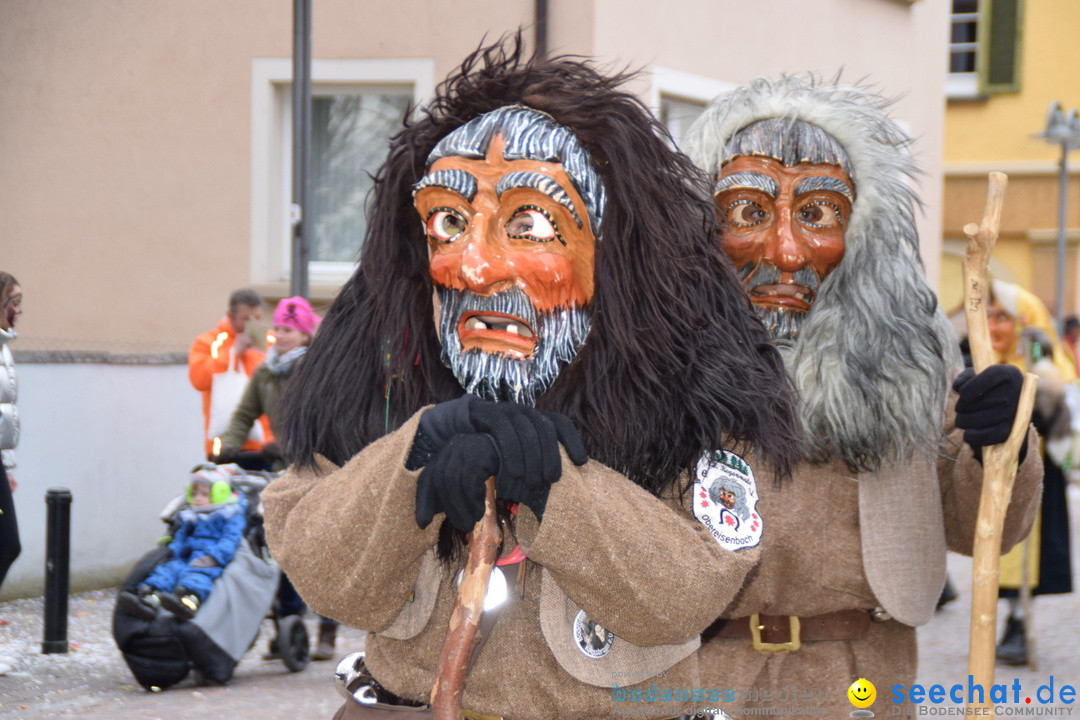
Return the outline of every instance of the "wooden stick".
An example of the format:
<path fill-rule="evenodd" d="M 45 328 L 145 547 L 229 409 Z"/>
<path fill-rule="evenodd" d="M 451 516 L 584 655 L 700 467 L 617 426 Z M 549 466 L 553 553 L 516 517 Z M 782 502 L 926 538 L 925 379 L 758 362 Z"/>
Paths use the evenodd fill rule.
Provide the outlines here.
<path fill-rule="evenodd" d="M 968 327 L 968 337 L 975 371 L 980 373 L 995 362 L 989 336 L 987 315 L 988 281 L 987 272 L 989 261 L 998 235 L 1008 177 L 1004 173 L 992 172 L 989 176 L 987 201 L 981 226 L 971 222 L 962 228 L 968 239 L 963 274 L 965 293 L 965 310 Z"/>
<path fill-rule="evenodd" d="M 448 632 L 441 651 L 437 667 L 436 678 L 431 691 L 431 702 L 434 720 L 459 720 L 466 673 L 473 644 L 483 609 L 483 602 L 501 538 L 495 515 L 495 481 L 493 477 L 487 480 L 484 515 L 468 536 L 468 557 L 450 620 Z"/>
<path fill-rule="evenodd" d="M 1027 434 L 1037 381 L 1029 372 L 1024 378 L 1019 405 L 1009 437 L 1004 443 L 982 448 L 983 483 L 976 523 L 973 553 L 973 578 L 969 662 L 969 671 L 974 683 L 983 687 L 983 702 L 968 705 L 990 709 L 993 705 L 989 697 L 994 678 L 996 618 L 1002 530 L 1016 472 L 1019 450 Z M 968 238 L 967 253 L 963 267 L 965 303 L 969 342 L 975 371 L 980 373 L 995 362 L 987 323 L 987 267 L 1000 224 L 1007 178 L 1004 173 L 990 173 L 987 201 L 982 224 L 967 224 L 963 229 Z"/>

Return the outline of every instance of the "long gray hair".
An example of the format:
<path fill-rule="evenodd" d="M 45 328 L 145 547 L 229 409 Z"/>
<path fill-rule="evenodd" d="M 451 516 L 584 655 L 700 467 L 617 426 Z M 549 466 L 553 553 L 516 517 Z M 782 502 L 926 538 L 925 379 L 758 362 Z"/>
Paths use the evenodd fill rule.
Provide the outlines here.
<path fill-rule="evenodd" d="M 916 454 L 937 451 L 950 380 L 959 367 L 958 341 L 924 275 L 914 214 L 920 202 L 912 186 L 918 171 L 909 151 L 911 139 L 886 113 L 889 102 L 864 88 L 823 83 L 816 75 L 757 80 L 714 99 L 689 131 L 683 150 L 715 179 L 723 165 L 737 154 L 784 155 L 773 148 L 788 143 L 762 140 L 757 149 L 747 147 L 754 141 L 738 134 L 763 118 L 783 118 L 787 127 L 759 124 L 752 134 L 787 132 L 805 135 L 805 124 L 818 127 L 838 142 L 847 157 L 844 164 L 855 185 L 856 197 L 846 232 L 844 260 L 825 279 L 796 340 L 783 350 L 786 366 L 800 394 L 800 415 L 805 435 L 803 455 L 817 464 L 837 453 L 852 468 L 875 470 L 884 462 L 904 462 Z M 776 160 L 791 165 L 807 159 L 780 157 Z"/>

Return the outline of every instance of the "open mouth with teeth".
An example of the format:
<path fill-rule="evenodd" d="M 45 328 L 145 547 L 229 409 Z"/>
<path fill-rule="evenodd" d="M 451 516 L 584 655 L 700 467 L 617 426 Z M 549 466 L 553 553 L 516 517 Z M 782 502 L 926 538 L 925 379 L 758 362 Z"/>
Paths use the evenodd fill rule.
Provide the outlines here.
<path fill-rule="evenodd" d="M 504 352 L 524 357 L 531 356 L 535 349 L 536 339 L 533 328 L 521 318 L 508 314 L 485 312 L 466 312 L 459 322 L 458 330 L 462 345 L 465 350 L 475 349 L 490 353 Z"/>
<path fill-rule="evenodd" d="M 772 306 L 798 312 L 807 312 L 815 299 L 815 294 L 812 289 L 801 285 L 782 283 L 784 284 L 769 284 L 757 285 L 750 290 L 751 300 L 755 305 Z"/>

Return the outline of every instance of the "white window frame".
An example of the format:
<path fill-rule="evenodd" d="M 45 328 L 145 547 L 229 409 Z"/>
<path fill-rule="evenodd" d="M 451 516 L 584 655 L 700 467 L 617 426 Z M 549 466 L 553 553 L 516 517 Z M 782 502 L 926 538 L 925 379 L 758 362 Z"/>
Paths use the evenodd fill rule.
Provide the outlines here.
<path fill-rule="evenodd" d="M 947 56 L 951 60 L 952 53 L 955 49 L 970 50 L 974 51 L 976 66 L 975 70 L 971 72 L 948 72 L 945 85 L 946 97 L 950 99 L 971 99 L 979 97 L 979 82 L 978 65 L 981 60 L 978 39 L 969 43 L 951 43 L 952 31 L 952 26 L 957 20 L 966 21 L 974 19 L 978 34 L 978 27 L 984 20 L 981 10 L 982 0 L 980 0 L 974 13 L 953 13 L 950 6 L 949 18 L 950 28 Z"/>
<path fill-rule="evenodd" d="M 251 206 L 250 251 L 251 283 L 259 286 L 289 284 L 291 277 L 291 248 L 292 230 L 288 215 L 291 202 L 291 117 L 290 102 L 279 102 L 280 92 L 292 85 L 292 59 L 271 58 L 252 60 L 251 135 Z M 329 86 L 340 86 L 344 91 L 351 87 L 379 85 L 413 86 L 413 107 L 423 106 L 435 93 L 435 64 L 433 59 L 371 59 L 367 60 L 313 60 L 311 66 L 311 84 L 321 90 Z M 341 283 L 348 279 L 355 266 L 352 262 L 312 262 L 308 269 L 310 279 L 316 283 Z"/>
<path fill-rule="evenodd" d="M 649 105 L 655 117 L 659 120 L 662 97 L 667 96 L 707 103 L 717 96 L 735 88 L 736 84 L 705 76 L 675 70 L 655 65 L 652 69 L 652 83 L 649 95 Z"/>

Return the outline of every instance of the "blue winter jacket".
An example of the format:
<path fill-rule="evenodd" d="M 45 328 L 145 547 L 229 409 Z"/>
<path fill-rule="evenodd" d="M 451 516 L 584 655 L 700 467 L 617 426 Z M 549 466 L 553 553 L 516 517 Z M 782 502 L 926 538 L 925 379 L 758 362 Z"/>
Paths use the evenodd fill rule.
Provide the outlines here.
<path fill-rule="evenodd" d="M 225 566 L 235 553 L 246 526 L 246 502 L 242 496 L 228 502 L 199 508 L 188 506 L 179 512 L 180 525 L 169 547 L 175 557 L 189 562 L 203 555 L 208 555 L 214 559 L 218 566 Z"/>

